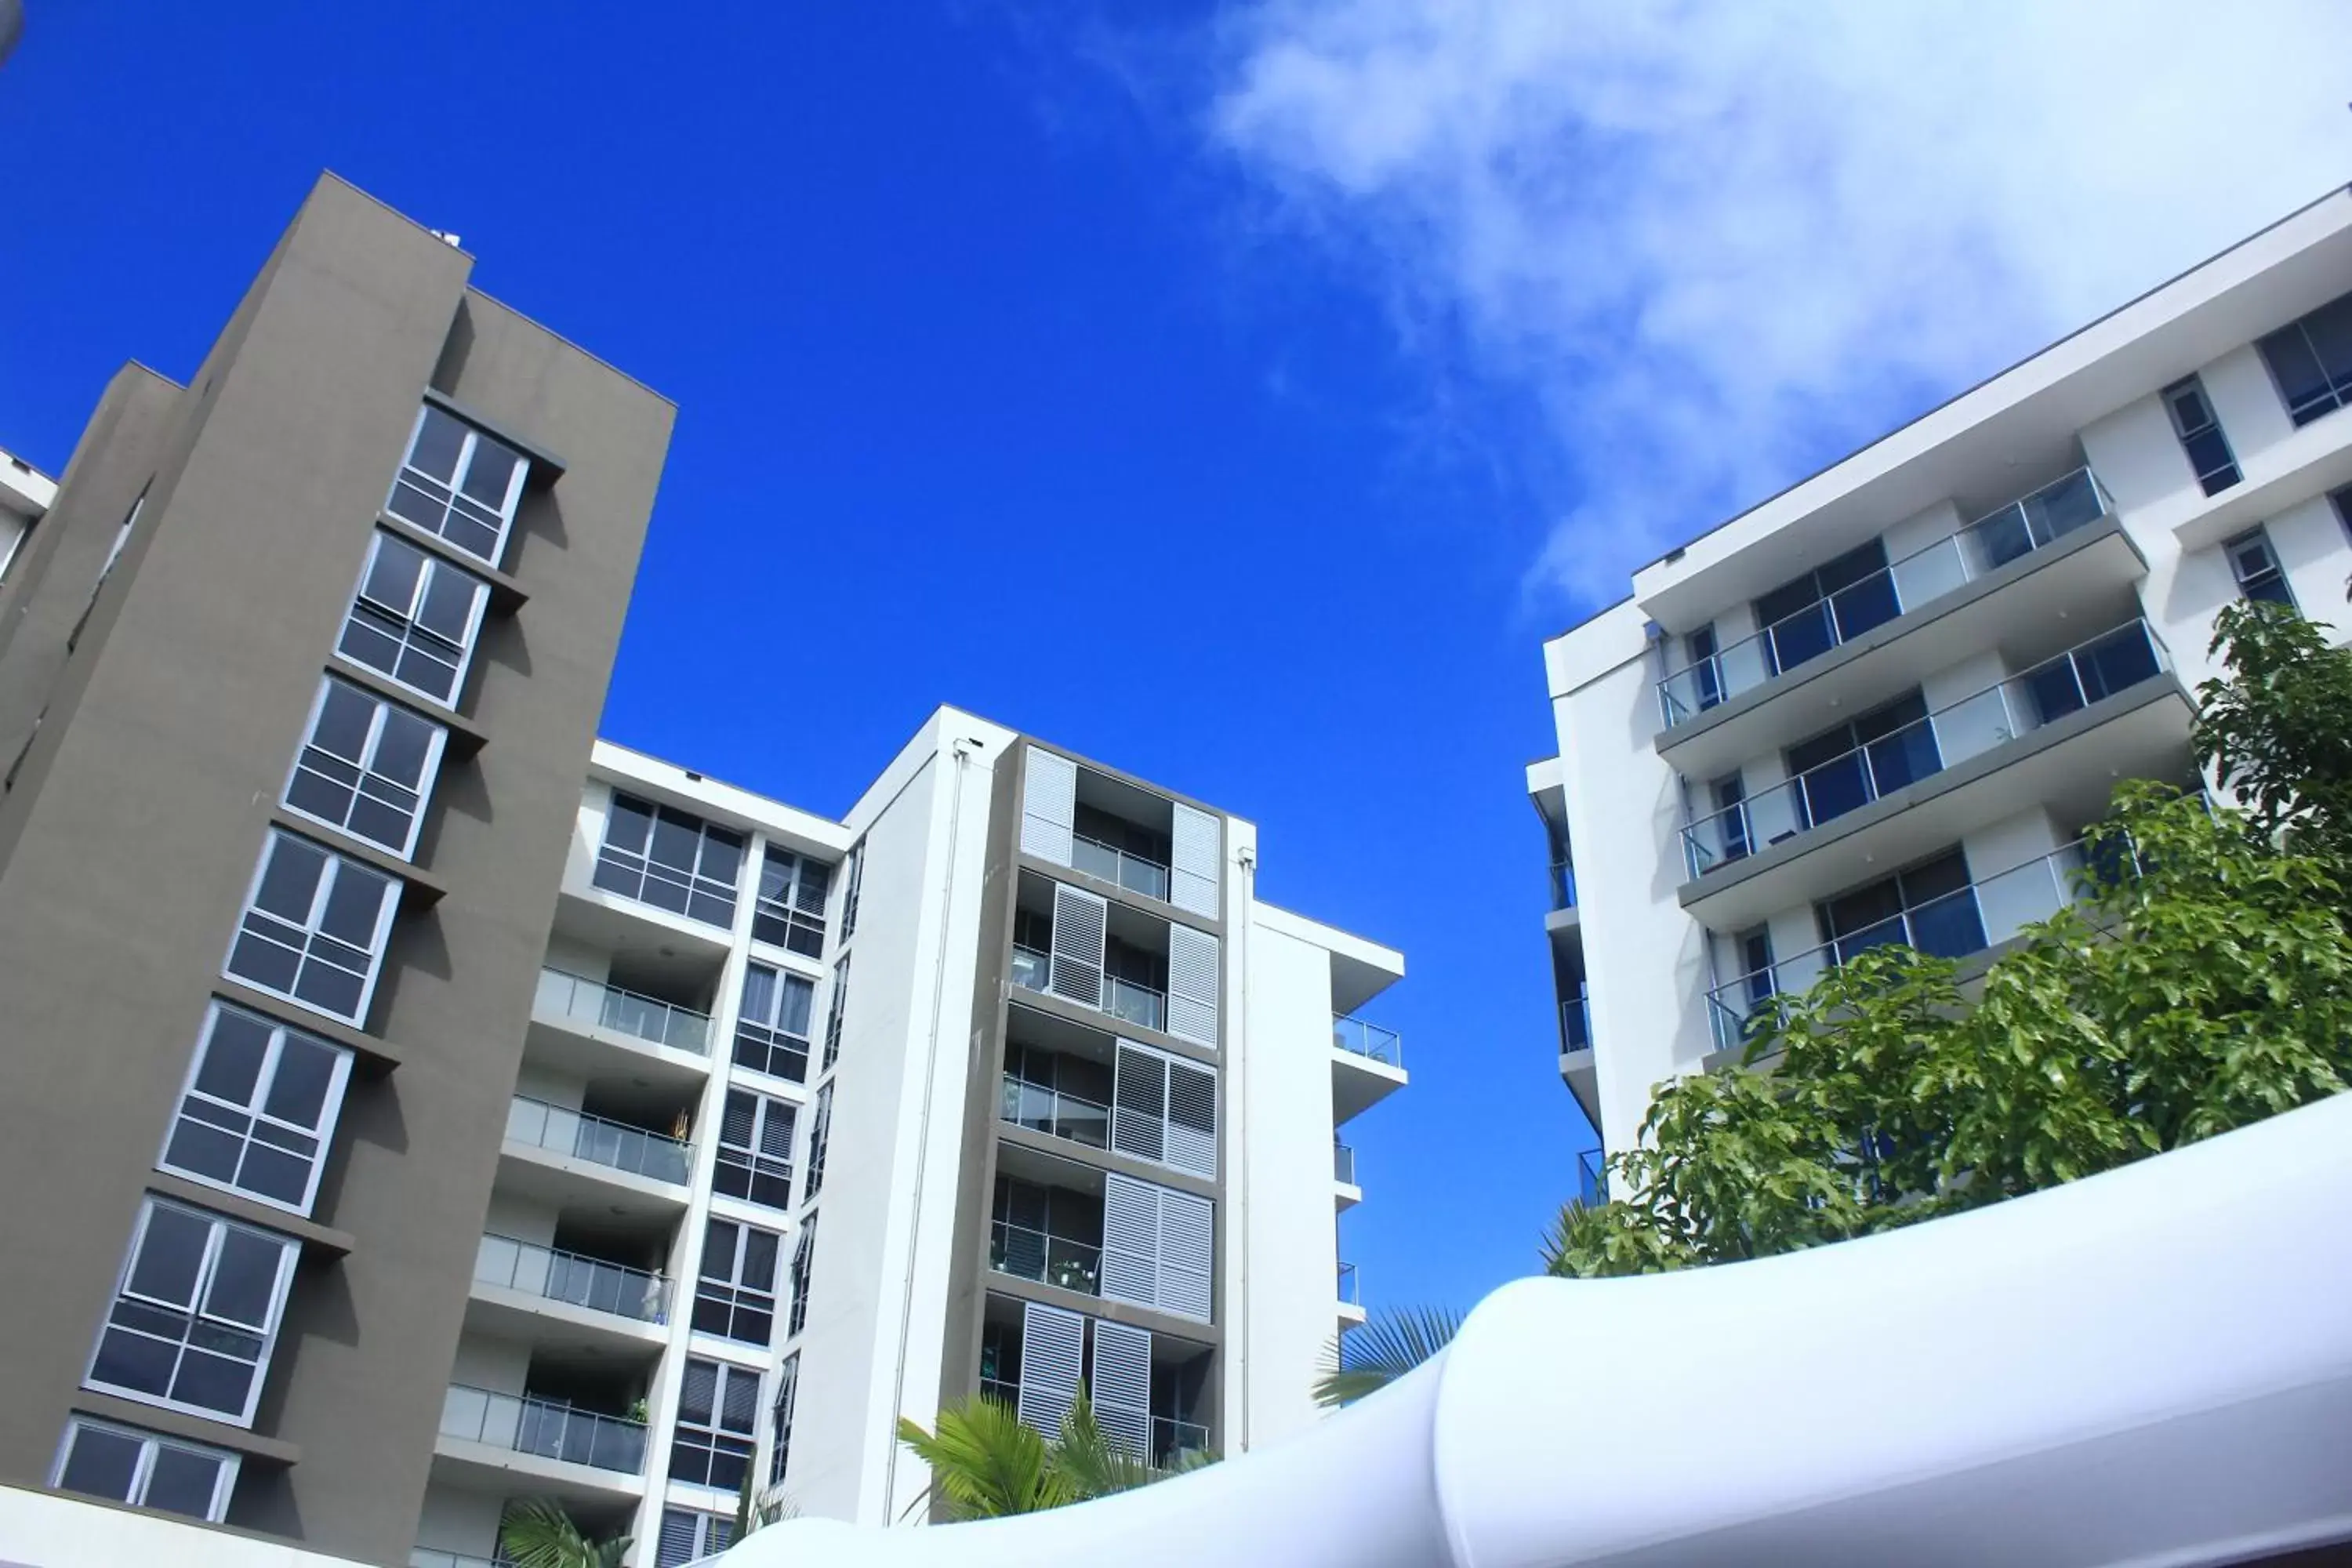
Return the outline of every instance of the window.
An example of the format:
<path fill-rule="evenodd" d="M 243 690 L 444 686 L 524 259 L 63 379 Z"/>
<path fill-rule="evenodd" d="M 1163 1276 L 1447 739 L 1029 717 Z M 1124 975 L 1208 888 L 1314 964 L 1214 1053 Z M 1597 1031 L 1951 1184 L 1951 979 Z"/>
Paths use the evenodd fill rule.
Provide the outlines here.
<path fill-rule="evenodd" d="M 2297 604 L 2263 527 L 2258 526 L 2226 542 L 2223 547 L 2241 593 L 2245 599 L 2262 601 L 2294 609 Z"/>
<path fill-rule="evenodd" d="M 1748 813 L 1743 808 L 1747 800 L 1743 775 L 1736 772 L 1715 780 L 1708 787 L 1716 813 L 1715 826 L 1716 848 L 1719 849 L 1719 864 L 1740 860 L 1750 853 Z"/>
<path fill-rule="evenodd" d="M 828 1071 L 834 1067 L 839 1056 L 847 987 L 849 980 L 851 954 L 843 953 L 834 967 L 825 1030 L 822 1069 Z"/>
<path fill-rule="evenodd" d="M 351 1054 L 293 1028 L 216 1000 L 208 1011 L 191 1074 L 160 1163 L 163 1167 L 307 1215 L 351 1068 Z"/>
<path fill-rule="evenodd" d="M 862 839 L 850 851 L 845 866 L 845 887 L 841 924 L 841 940 L 846 943 L 856 932 L 862 885 L 864 843 Z"/>
<path fill-rule="evenodd" d="M 338 645 L 340 654 L 442 704 L 452 708 L 472 650 L 488 597 L 488 585 L 447 562 L 430 557 L 416 546 L 380 531 L 374 536 L 369 558 Z"/>
<path fill-rule="evenodd" d="M 824 909 L 832 880 L 829 868 L 772 844 L 765 845 L 752 927 L 755 939 L 813 959 L 822 956 L 825 935 Z"/>
<path fill-rule="evenodd" d="M 1758 925 L 1738 934 L 1734 940 L 1738 951 L 1747 998 L 1751 1007 L 1775 994 L 1776 984 L 1772 971 L 1773 958 L 1769 929 Z"/>
<path fill-rule="evenodd" d="M 716 1192 L 780 1209 L 791 1206 L 791 1151 L 795 1115 L 792 1104 L 745 1089 L 730 1089 L 727 1094 L 713 1181 Z"/>
<path fill-rule="evenodd" d="M 786 1357 L 782 1364 L 772 1412 L 772 1449 L 769 1482 L 770 1487 L 781 1485 L 786 1475 L 796 1395 L 797 1375 L 800 1353 L 796 1351 Z"/>
<path fill-rule="evenodd" d="M 330 678 L 322 681 L 308 736 L 284 795 L 289 808 L 407 858 L 414 848 L 424 801 L 435 781 L 447 732 L 441 727 L 345 682 Z"/>
<path fill-rule="evenodd" d="M 781 1237 L 774 1233 L 718 1218 L 708 1219 L 692 1323 L 693 1330 L 747 1343 L 768 1345 L 772 1340 Z"/>
<path fill-rule="evenodd" d="M 809 1054 L 808 1034 L 813 1009 L 814 984 L 807 979 L 754 962 L 747 964 L 737 1027 L 734 1058 L 738 1065 L 794 1083 L 804 1082 Z"/>
<path fill-rule="evenodd" d="M 745 844 L 743 836 L 675 809 L 615 792 L 593 881 L 594 886 L 720 928 L 732 927 Z"/>
<path fill-rule="evenodd" d="M 733 1542 L 734 1523 L 730 1518 L 672 1507 L 663 1510 L 655 1568 L 676 1568 L 724 1551 Z"/>
<path fill-rule="evenodd" d="M 69 1420 L 51 1484 L 61 1489 L 217 1523 L 224 1521 L 238 1469 L 238 1458 L 226 1451 L 79 1415 Z"/>
<path fill-rule="evenodd" d="M 798 1335 L 803 1329 L 808 1312 L 814 1237 L 817 1216 L 812 1212 L 803 1216 L 797 1237 L 790 1270 L 790 1302 L 787 1339 Z"/>
<path fill-rule="evenodd" d="M 441 409 L 428 405 L 421 409 L 407 455 L 385 506 L 387 512 L 429 532 L 493 566 L 499 563 L 529 467 L 515 450 L 469 426 Z"/>
<path fill-rule="evenodd" d="M 2300 426 L 2352 402 L 2352 294 L 2345 295 L 2259 341 L 2258 345 L 2294 423 Z"/>
<path fill-rule="evenodd" d="M 829 1137 L 830 1119 L 834 1084 L 827 1080 L 818 1090 L 813 1120 L 803 1197 L 803 1202 L 813 1200 L 822 1189 Z"/>
<path fill-rule="evenodd" d="M 396 905 L 396 886 L 389 877 L 284 832 L 272 832 L 226 967 L 226 973 L 265 991 L 288 997 L 355 1025 L 363 1020 Z"/>
<path fill-rule="evenodd" d="M 1701 710 L 1718 705 L 1722 700 L 1721 673 L 1717 658 L 1717 649 L 1714 628 L 1710 626 L 1690 634 L 1684 640 L 1684 649 L 1696 706 Z"/>
<path fill-rule="evenodd" d="M 1754 607 L 1772 674 L 1786 671 L 1897 616 L 1900 606 L 1881 540 L 1874 539 L 1813 571 L 1805 573 L 1757 599 Z"/>
<path fill-rule="evenodd" d="M 760 1374 L 753 1370 L 689 1358 L 683 1375 L 668 1472 L 672 1479 L 730 1492 L 740 1490 L 755 1447 Z"/>
<path fill-rule="evenodd" d="M 1789 774 L 1797 781 L 1798 816 L 1802 827 L 1816 827 L 1941 770 L 1942 762 L 1922 695 L 1916 690 L 1896 700 L 1790 747 L 1785 756 Z"/>
<path fill-rule="evenodd" d="M 2241 482 L 2241 473 L 2228 442 L 2198 377 L 2193 374 L 2165 388 L 2161 395 L 2177 437 L 2205 494 L 2214 495 Z"/>
<path fill-rule="evenodd" d="M 249 1425 L 291 1277 L 297 1248 L 292 1240 L 164 1200 L 149 1198 L 141 1211 L 123 1272 L 87 1379 L 89 1386 L 243 1425 Z"/>
<path fill-rule="evenodd" d="M 2136 622 L 2025 671 L 2015 682 L 2031 700 L 2035 723 L 2044 726 L 2158 673 L 2160 666 L 2153 641 L 2143 624 Z"/>
<path fill-rule="evenodd" d="M 1818 915 L 1825 938 L 1833 945 L 1838 963 L 1846 963 L 1875 945 L 1903 943 L 1937 957 L 1958 958 L 1982 950 L 1987 944 L 1963 853 L 1957 847 L 1909 869 L 1851 891 L 1820 906 Z"/>

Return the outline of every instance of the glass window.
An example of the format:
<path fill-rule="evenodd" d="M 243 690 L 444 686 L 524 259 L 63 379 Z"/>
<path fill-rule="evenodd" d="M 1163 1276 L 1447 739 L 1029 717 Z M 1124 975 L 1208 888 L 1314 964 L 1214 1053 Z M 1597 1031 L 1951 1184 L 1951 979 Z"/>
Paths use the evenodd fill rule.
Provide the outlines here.
<path fill-rule="evenodd" d="M 729 1517 L 667 1506 L 663 1511 L 655 1568 L 675 1568 L 722 1552 L 733 1542 L 734 1521 Z"/>
<path fill-rule="evenodd" d="M 721 929 L 732 927 L 745 847 L 744 836 L 671 807 L 615 792 L 593 881 L 594 886 Z"/>
<path fill-rule="evenodd" d="M 1987 944 L 1963 853 L 1955 848 L 1898 874 L 1856 889 L 1820 906 L 1819 919 L 1840 963 L 1847 962 L 1874 946 L 1905 943 L 1938 957 L 1958 958 L 1981 950 Z"/>
<path fill-rule="evenodd" d="M 716 1192 L 780 1209 L 791 1206 L 791 1152 L 795 1117 L 793 1104 L 745 1089 L 730 1089 L 727 1093 L 713 1181 Z"/>
<path fill-rule="evenodd" d="M 51 1481 L 58 1489 L 218 1523 L 225 1519 L 238 1469 L 238 1457 L 227 1451 L 84 1416 L 69 1420 Z"/>
<path fill-rule="evenodd" d="M 822 1189 L 829 1140 L 830 1117 L 834 1085 L 829 1079 L 818 1090 L 814 1113 L 803 1196 L 803 1203 L 814 1199 Z"/>
<path fill-rule="evenodd" d="M 226 967 L 228 975 L 352 1024 L 362 1024 L 396 906 L 396 886 L 389 877 L 284 832 L 272 832 Z"/>
<path fill-rule="evenodd" d="M 814 1212 L 804 1215 L 797 1236 L 790 1270 L 790 1302 L 787 1339 L 799 1334 L 803 1329 L 808 1312 L 816 1215 Z"/>
<path fill-rule="evenodd" d="M 342 830 L 405 858 L 412 855 L 425 800 L 432 787 L 446 740 L 446 730 L 394 704 L 331 677 L 322 681 L 308 736 L 284 795 L 289 809 Z"/>
<path fill-rule="evenodd" d="M 88 1386 L 249 1426 L 291 1278 L 298 1247 L 289 1239 L 164 1200 L 150 1198 L 141 1211 L 122 1276 L 87 1379 Z"/>
<path fill-rule="evenodd" d="M 1741 808 L 1746 801 L 1744 780 L 1740 773 L 1734 773 L 1715 780 L 1709 787 L 1716 813 L 1716 833 L 1719 842 L 1722 862 L 1727 863 L 1746 858 L 1751 851 L 1748 814 Z"/>
<path fill-rule="evenodd" d="M 2297 607 L 2292 590 L 2263 528 L 2258 526 L 2226 542 L 2223 547 L 2242 597 L 2274 604 L 2292 609 Z"/>
<path fill-rule="evenodd" d="M 518 452 L 429 404 L 421 410 L 408 453 L 386 504 L 387 512 L 494 566 L 499 563 L 529 467 Z"/>
<path fill-rule="evenodd" d="M 839 1055 L 850 970 L 851 955 L 844 952 L 834 966 L 825 1031 L 822 1069 L 828 1071 L 835 1066 Z"/>
<path fill-rule="evenodd" d="M 828 867 L 770 844 L 765 845 L 751 933 L 758 940 L 811 958 L 821 957 L 825 937 L 824 910 L 832 879 Z"/>
<path fill-rule="evenodd" d="M 800 1352 L 796 1351 L 786 1357 L 782 1364 L 772 1412 L 772 1448 L 769 1485 L 772 1487 L 782 1484 L 786 1474 L 796 1397 L 797 1374 Z"/>
<path fill-rule="evenodd" d="M 1921 693 L 1915 690 L 1889 704 L 1801 742 L 1785 753 L 1789 773 L 1797 780 L 1801 819 L 1806 826 L 1817 826 L 1941 770 L 1941 760 Z"/>
<path fill-rule="evenodd" d="M 755 1446 L 760 1375 L 751 1370 L 699 1359 L 688 1359 L 683 1376 L 670 1458 L 670 1479 L 728 1492 L 739 1492 L 747 1476 Z"/>
<path fill-rule="evenodd" d="M 767 1345 L 772 1340 L 781 1237 L 774 1233 L 716 1217 L 708 1220 L 692 1321 L 693 1330 L 751 1344 Z"/>
<path fill-rule="evenodd" d="M 444 706 L 453 707 L 475 643 L 488 597 L 488 586 L 461 569 L 382 531 L 375 534 L 367 563 L 338 644 L 339 653 Z"/>
<path fill-rule="evenodd" d="M 2347 486 L 2333 492 L 2330 499 L 2348 539 L 2352 539 L 2352 486 Z"/>
<path fill-rule="evenodd" d="M 864 843 L 862 839 L 851 850 L 846 861 L 845 882 L 842 919 L 842 942 L 846 942 L 854 936 L 856 927 L 862 885 Z"/>
<path fill-rule="evenodd" d="M 738 1065 L 797 1084 L 805 1080 L 810 1047 L 808 1036 L 813 1010 L 814 983 L 754 962 L 747 963 L 736 1034 L 734 1059 Z"/>
<path fill-rule="evenodd" d="M 2189 461 L 2191 468 L 2206 495 L 2214 495 L 2240 482 L 2241 474 L 2226 437 L 2197 376 L 2191 375 L 2165 388 L 2161 395 L 2178 438 Z"/>
<path fill-rule="evenodd" d="M 299 1214 L 308 1215 L 349 1075 L 351 1054 L 299 1031 L 223 1002 L 214 1001 L 207 1015 L 192 1069 L 160 1163 L 163 1167 Z"/>
<path fill-rule="evenodd" d="M 1720 671 L 1717 659 L 1717 638 L 1712 626 L 1692 632 L 1684 639 L 1686 666 L 1689 669 L 1697 707 L 1701 711 L 1719 704 L 1723 697 Z"/>
<path fill-rule="evenodd" d="M 1773 674 L 1788 670 L 1895 617 L 1901 611 L 1882 541 L 1874 539 L 1812 571 L 1803 574 L 1757 599 L 1754 607 Z"/>
<path fill-rule="evenodd" d="M 2294 423 L 2301 426 L 2352 403 L 2352 294 L 2347 294 L 2258 341 L 2259 347 Z"/>

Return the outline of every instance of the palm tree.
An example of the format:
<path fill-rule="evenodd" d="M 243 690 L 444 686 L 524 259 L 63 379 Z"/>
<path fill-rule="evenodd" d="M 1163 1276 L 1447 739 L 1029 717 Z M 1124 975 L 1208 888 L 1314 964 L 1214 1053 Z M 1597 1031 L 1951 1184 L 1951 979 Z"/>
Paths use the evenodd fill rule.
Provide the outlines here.
<path fill-rule="evenodd" d="M 899 1437 L 932 1468 L 932 1487 L 951 1519 L 970 1520 L 1039 1511 L 1142 1486 L 1214 1461 L 1214 1454 L 1189 1451 L 1163 1470 L 1141 1461 L 1101 1428 L 1082 1384 L 1055 1440 L 1049 1441 L 1017 1418 L 1013 1406 L 990 1394 L 974 1396 L 942 1407 L 933 1432 L 902 1417 Z"/>
<path fill-rule="evenodd" d="M 1329 1369 L 1318 1380 L 1313 1392 L 1318 1403 L 1328 1408 L 1350 1404 L 1400 1379 L 1433 1357 L 1457 1335 L 1465 1315 L 1453 1308 L 1387 1309 L 1342 1336 L 1329 1361 Z"/>
<path fill-rule="evenodd" d="M 513 1503 L 500 1522 L 499 1542 L 502 1554 L 518 1568 L 619 1568 L 633 1538 L 620 1535 L 592 1543 L 560 1504 L 548 1499 L 529 1499 Z"/>

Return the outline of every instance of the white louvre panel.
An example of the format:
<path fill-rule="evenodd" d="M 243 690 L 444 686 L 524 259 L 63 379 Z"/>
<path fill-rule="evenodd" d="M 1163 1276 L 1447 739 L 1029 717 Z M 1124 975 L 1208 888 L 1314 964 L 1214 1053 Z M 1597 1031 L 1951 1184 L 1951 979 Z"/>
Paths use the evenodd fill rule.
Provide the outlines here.
<path fill-rule="evenodd" d="M 1056 884 L 1052 921 L 1049 988 L 1053 994 L 1090 1007 L 1101 1006 L 1108 904 L 1101 897 Z"/>
<path fill-rule="evenodd" d="M 1163 1190 L 1160 1194 L 1160 1305 L 1164 1310 L 1206 1322 L 1211 1321 L 1213 1245 L 1213 1206 L 1211 1201 L 1187 1194 Z"/>
<path fill-rule="evenodd" d="M 1082 1373 L 1085 1319 L 1076 1311 L 1025 1302 L 1017 1417 L 1049 1438 L 1057 1436 L 1074 1402 Z"/>
<path fill-rule="evenodd" d="M 1148 1331 L 1098 1320 L 1095 1323 L 1088 1392 L 1098 1426 L 1109 1440 L 1125 1449 L 1136 1461 L 1149 1463 L 1150 1450 L 1150 1394 L 1151 1335 Z"/>
<path fill-rule="evenodd" d="M 1171 901 L 1181 908 L 1213 918 L 1219 913 L 1218 886 L 1222 862 L 1222 825 L 1219 816 L 1179 803 L 1172 805 Z"/>
<path fill-rule="evenodd" d="M 1117 1152 L 1153 1163 L 1161 1163 L 1165 1150 L 1166 1060 L 1161 1055 L 1122 1039 L 1118 1046 L 1110 1146 Z"/>
<path fill-rule="evenodd" d="M 1164 1139 L 1163 1163 L 1175 1169 L 1213 1181 L 1217 1167 L 1216 1121 L 1217 1078 L 1213 1069 L 1172 1060 L 1168 1063 L 1168 1108 Z"/>
<path fill-rule="evenodd" d="M 1168 965 L 1167 1032 L 1175 1037 L 1210 1047 L 1218 1045 L 1219 952 L 1217 937 L 1178 924 L 1171 924 Z"/>
<path fill-rule="evenodd" d="M 1072 761 L 1031 745 L 1024 751 L 1023 814 L 1020 846 L 1024 853 L 1064 867 L 1072 864 L 1076 766 Z"/>
<path fill-rule="evenodd" d="M 1146 1306 L 1157 1305 L 1160 1188 L 1118 1174 L 1106 1174 L 1102 1261 L 1099 1288 L 1102 1297 Z"/>

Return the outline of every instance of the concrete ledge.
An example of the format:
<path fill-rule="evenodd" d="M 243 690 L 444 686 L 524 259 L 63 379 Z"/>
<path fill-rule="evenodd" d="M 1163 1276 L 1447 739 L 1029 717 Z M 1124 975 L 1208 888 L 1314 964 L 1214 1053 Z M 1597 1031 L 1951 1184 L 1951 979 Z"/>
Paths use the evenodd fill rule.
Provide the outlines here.
<path fill-rule="evenodd" d="M 69 1405 L 76 1412 L 213 1446 L 271 1465 L 290 1466 L 300 1461 L 299 1447 L 240 1426 L 88 1389 L 76 1390 Z"/>

